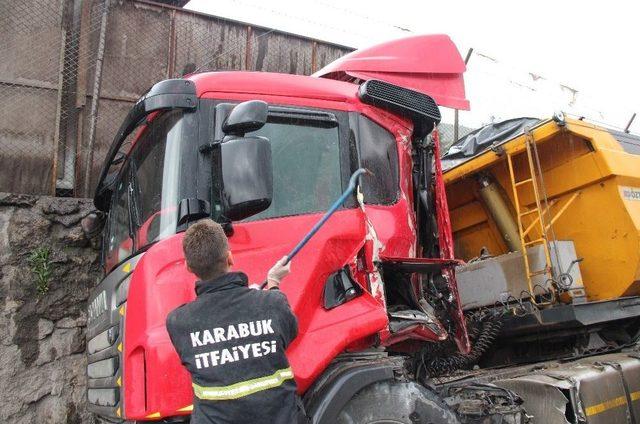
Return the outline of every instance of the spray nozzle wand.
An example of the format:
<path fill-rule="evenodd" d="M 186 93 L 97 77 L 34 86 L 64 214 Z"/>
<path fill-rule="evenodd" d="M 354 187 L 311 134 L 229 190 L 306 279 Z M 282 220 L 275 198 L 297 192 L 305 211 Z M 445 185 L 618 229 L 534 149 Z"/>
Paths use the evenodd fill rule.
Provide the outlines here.
<path fill-rule="evenodd" d="M 372 172 L 364 168 L 359 168 L 350 177 L 348 186 L 342 194 L 333 204 L 322 217 L 305 236 L 290 252 L 287 256 L 287 261 L 285 264 L 291 261 L 291 260 L 317 232 L 337 209 L 341 206 L 357 187 L 359 178 L 364 174 L 373 175 Z"/>

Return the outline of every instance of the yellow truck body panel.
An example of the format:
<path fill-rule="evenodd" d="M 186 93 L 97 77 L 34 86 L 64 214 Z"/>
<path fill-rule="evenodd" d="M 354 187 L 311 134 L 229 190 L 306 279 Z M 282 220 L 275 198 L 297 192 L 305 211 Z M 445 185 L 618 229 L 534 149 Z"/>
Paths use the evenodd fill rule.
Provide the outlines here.
<path fill-rule="evenodd" d="M 570 240 L 574 242 L 578 257 L 583 258 L 580 267 L 588 301 L 604 300 L 640 294 L 640 155 L 627 152 L 618 140 L 606 129 L 578 120 L 567 119 L 562 126 L 553 120 L 543 121 L 532 128 L 530 132 L 536 145 L 547 199 L 551 206 L 545 217 L 547 223 L 553 222 L 548 233 L 558 240 Z M 513 190 L 507 163 L 507 154 L 512 154 L 516 180 L 525 180 L 530 173 L 526 156 L 526 134 L 521 134 L 446 171 L 444 175 L 457 256 L 467 261 L 477 256 L 485 246 L 492 255 L 508 253 L 507 245 L 480 196 L 479 174 L 490 175 L 509 205 L 514 206 Z M 536 203 L 531 185 L 519 187 L 519 203 L 533 209 Z M 530 240 L 542 237 L 539 229 L 535 229 L 525 236 Z M 535 217 L 534 213 L 522 217 L 523 226 L 527 227 Z"/>

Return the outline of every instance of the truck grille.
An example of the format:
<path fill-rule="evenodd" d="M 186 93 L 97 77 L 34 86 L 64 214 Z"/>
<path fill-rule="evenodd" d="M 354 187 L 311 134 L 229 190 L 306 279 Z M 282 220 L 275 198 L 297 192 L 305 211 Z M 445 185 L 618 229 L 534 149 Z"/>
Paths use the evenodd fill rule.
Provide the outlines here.
<path fill-rule="evenodd" d="M 124 413 L 124 404 L 122 396 L 122 375 L 124 332 L 126 301 L 132 271 L 141 254 L 116 268 L 105 277 L 92 294 L 88 309 L 87 340 L 87 372 L 88 382 L 87 395 L 89 411 L 106 418 L 113 420 L 120 420 Z"/>

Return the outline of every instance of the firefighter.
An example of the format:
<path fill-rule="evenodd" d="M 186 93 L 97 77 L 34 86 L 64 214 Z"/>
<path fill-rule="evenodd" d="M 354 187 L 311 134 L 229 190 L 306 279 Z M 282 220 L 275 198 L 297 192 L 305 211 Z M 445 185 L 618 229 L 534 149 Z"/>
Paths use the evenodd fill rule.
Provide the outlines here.
<path fill-rule="evenodd" d="M 166 325 L 172 342 L 183 364 L 191 375 L 194 396 L 191 424 L 252 423 L 285 424 L 308 422 L 305 417 L 285 351 L 297 334 L 297 321 L 284 294 L 278 290 L 280 282 L 290 271 L 290 263 L 285 265 L 286 257 L 277 262 L 268 273 L 266 290 L 249 289 L 247 276 L 243 273 L 229 271 L 234 262 L 223 227 L 211 220 L 207 219 L 196 222 L 186 231 L 183 241 L 183 249 L 188 269 L 199 278 L 195 288 L 197 299 L 179 307 L 168 315 Z"/>

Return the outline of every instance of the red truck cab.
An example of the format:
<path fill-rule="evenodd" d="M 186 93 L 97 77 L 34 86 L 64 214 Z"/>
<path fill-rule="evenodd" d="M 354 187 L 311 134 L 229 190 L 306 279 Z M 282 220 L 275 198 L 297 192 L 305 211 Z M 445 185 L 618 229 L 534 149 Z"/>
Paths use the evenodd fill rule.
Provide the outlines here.
<path fill-rule="evenodd" d="M 456 293 L 448 218 L 440 176 L 437 139 L 429 135 L 440 117 L 435 102 L 423 93 L 432 94 L 438 102 L 454 107 L 466 107 L 461 75 L 465 67 L 457 51 L 447 36 L 424 36 L 350 55 L 314 77 L 252 72 L 209 72 L 157 83 L 136 105 L 118 133 L 106 162 L 95 197 L 96 207 L 106 213 L 103 246 L 104 280 L 97 286 L 90 301 L 87 334 L 89 409 L 112 420 L 169 420 L 188 415 L 192 407 L 191 379 L 171 345 L 164 322 L 169 311 L 195 298 L 195 276 L 186 270 L 181 244 L 184 229 L 194 220 L 209 216 L 225 225 L 235 261 L 234 269 L 244 271 L 252 284 L 264 281 L 268 269 L 304 236 L 346 187 L 352 171 L 363 166 L 374 174 L 361 180 L 364 206 L 349 198 L 292 262 L 292 270 L 281 286 L 299 320 L 299 335 L 287 352 L 300 391 L 318 422 L 330 422 L 321 410 L 331 409 L 327 405 L 329 371 L 340 357 L 384 351 L 398 355 L 419 350 L 424 344 L 455 338 L 462 351 L 469 347 Z M 220 162 L 245 176 L 256 166 L 244 155 L 219 155 L 227 137 L 222 126 L 236 105 L 256 99 L 268 103 L 267 123 L 242 137 L 265 137 L 270 144 L 271 202 L 236 219 L 228 219 L 225 179 Z M 444 307 L 429 307 L 422 284 L 431 284 L 447 297 L 434 301 Z M 382 51 L 406 57 L 403 62 L 384 59 Z M 397 363 L 381 366 L 388 373 Z"/>

